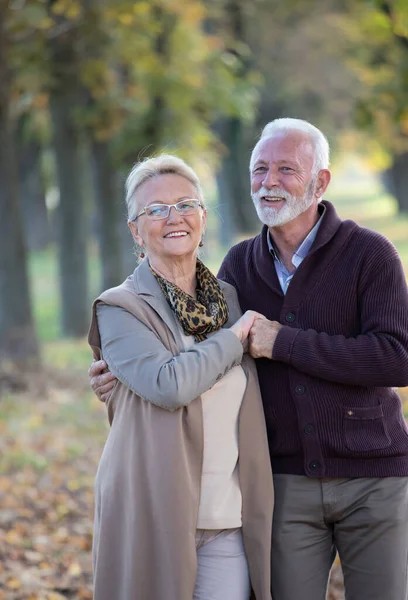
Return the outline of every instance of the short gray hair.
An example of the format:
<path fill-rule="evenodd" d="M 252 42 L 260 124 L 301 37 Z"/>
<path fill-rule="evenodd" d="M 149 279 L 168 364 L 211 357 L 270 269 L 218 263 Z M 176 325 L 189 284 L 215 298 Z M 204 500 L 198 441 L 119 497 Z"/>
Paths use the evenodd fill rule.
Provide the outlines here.
<path fill-rule="evenodd" d="M 155 157 L 147 158 L 135 164 L 132 168 L 128 176 L 125 184 L 126 196 L 126 201 L 128 213 L 128 222 L 132 221 L 136 218 L 137 210 L 136 204 L 133 200 L 134 194 L 141 185 L 148 180 L 163 174 L 175 174 L 183 177 L 193 184 L 196 190 L 198 199 L 204 204 L 204 198 L 199 179 L 194 170 L 180 158 L 169 154 L 162 154 Z"/>
<path fill-rule="evenodd" d="M 304 120 L 295 118 L 279 118 L 268 123 L 264 128 L 259 139 L 252 152 L 250 162 L 250 170 L 252 171 L 254 160 L 254 154 L 260 142 L 265 139 L 272 137 L 276 132 L 283 132 L 300 131 L 306 133 L 309 137 L 314 149 L 314 154 L 313 175 L 317 175 L 318 171 L 322 169 L 328 169 L 330 162 L 330 149 L 328 141 L 325 135 L 316 127 L 310 123 Z"/>

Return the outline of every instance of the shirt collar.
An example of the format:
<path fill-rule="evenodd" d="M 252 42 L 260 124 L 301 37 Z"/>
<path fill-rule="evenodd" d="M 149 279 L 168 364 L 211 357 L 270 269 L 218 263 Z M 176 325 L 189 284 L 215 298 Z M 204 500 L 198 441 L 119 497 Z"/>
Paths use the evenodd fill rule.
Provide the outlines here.
<path fill-rule="evenodd" d="M 320 214 L 320 218 L 312 229 L 296 250 L 292 258 L 292 263 L 297 267 L 302 261 L 306 256 L 310 250 L 314 242 L 326 211 L 326 207 L 319 203 L 318 209 Z M 275 260 L 279 260 L 279 254 L 277 249 L 274 243 L 271 235 L 268 228 L 267 235 L 267 239 L 268 247 L 269 251 Z"/>

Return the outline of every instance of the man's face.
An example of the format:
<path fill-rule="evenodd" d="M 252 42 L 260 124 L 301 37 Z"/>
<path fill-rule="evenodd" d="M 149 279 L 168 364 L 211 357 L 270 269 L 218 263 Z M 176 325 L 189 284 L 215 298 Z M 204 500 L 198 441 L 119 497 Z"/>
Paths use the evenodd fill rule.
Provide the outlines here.
<path fill-rule="evenodd" d="M 290 132 L 280 132 L 260 142 L 254 153 L 253 164 L 251 171 L 251 194 L 259 219 L 269 227 L 281 226 L 296 218 L 318 201 L 315 195 L 316 180 L 312 176 L 314 157 L 314 151 L 306 133 L 292 131 Z"/>

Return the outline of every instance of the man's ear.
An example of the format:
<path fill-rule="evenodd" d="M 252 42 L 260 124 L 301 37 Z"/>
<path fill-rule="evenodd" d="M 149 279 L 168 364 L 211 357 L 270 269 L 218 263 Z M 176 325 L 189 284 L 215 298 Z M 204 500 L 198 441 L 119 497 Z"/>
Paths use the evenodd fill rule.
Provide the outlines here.
<path fill-rule="evenodd" d="M 316 198 L 321 198 L 325 192 L 330 182 L 331 178 L 331 172 L 327 169 L 323 169 L 318 172 L 317 179 L 315 190 L 315 194 Z"/>
<path fill-rule="evenodd" d="M 128 225 L 133 238 L 135 242 L 139 247 L 143 247 L 143 240 L 140 234 L 139 233 L 138 227 L 136 223 L 132 221 L 133 222 L 128 222 Z"/>

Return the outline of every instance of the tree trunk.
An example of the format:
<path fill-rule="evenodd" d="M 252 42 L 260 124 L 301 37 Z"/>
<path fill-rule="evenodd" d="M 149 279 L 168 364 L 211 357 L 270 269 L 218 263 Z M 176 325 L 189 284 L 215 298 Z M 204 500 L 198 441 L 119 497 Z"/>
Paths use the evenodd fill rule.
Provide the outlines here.
<path fill-rule="evenodd" d="M 102 264 L 102 289 L 107 289 L 121 283 L 124 274 L 122 268 L 121 249 L 117 224 L 118 218 L 118 201 L 116 183 L 108 143 L 93 139 L 90 148 L 91 153 L 95 203 L 97 211 L 97 227 L 100 253 Z"/>
<path fill-rule="evenodd" d="M 89 321 L 87 254 L 86 223 L 81 178 L 82 172 L 79 130 L 74 118 L 74 111 L 80 97 L 78 88 L 77 65 L 72 32 L 69 30 L 50 41 L 50 48 L 54 81 L 49 94 L 57 172 L 60 200 L 58 208 L 58 241 L 62 319 L 62 333 L 67 336 L 78 337 L 86 334 Z"/>
<path fill-rule="evenodd" d="M 26 260 L 26 252 L 19 209 L 16 168 L 16 158 L 10 114 L 10 74 L 8 67 L 6 34 L 4 25 L 5 11 L 0 8 L 0 182 L 0 332 L 0 364 L 3 369 L 9 364 L 21 367 L 21 371 L 39 366 L 39 351 L 35 333 L 31 309 Z"/>
<path fill-rule="evenodd" d="M 244 123 L 237 117 L 222 118 L 216 123 L 214 129 L 226 149 L 217 175 L 220 221 L 219 240 L 225 246 L 230 246 L 236 234 L 252 234 L 260 228 L 250 194 L 250 186 L 248 166 L 249 157 Z M 223 35 L 227 34 L 228 41 L 226 50 L 233 56 L 239 64 L 239 71 L 235 74 L 244 80 L 250 68 L 250 60 L 247 55 L 239 50 L 240 45 L 245 46 L 246 42 L 244 3 L 239 0 L 226 0 L 224 7 L 224 21 L 220 21 L 218 26 L 221 30 Z"/>
<path fill-rule="evenodd" d="M 226 152 L 223 158 L 217 176 L 218 194 L 219 198 L 218 209 L 221 217 L 219 238 L 223 245 L 230 245 L 236 233 L 245 234 L 252 234 L 259 229 L 259 222 L 250 196 L 249 163 L 249 156 L 242 122 L 236 118 L 228 118 L 219 122 L 216 128 L 219 137 L 226 148 Z"/>
<path fill-rule="evenodd" d="M 117 213 L 118 217 L 116 222 L 117 224 L 117 233 L 120 241 L 122 268 L 126 276 L 132 273 L 136 267 L 138 261 L 135 252 L 134 242 L 127 224 L 127 208 L 125 200 L 124 184 L 127 174 L 126 172 L 118 172 L 115 181 L 117 198 L 121 199 L 116 206 Z"/>
<path fill-rule="evenodd" d="M 45 201 L 45 192 L 41 164 L 41 144 L 37 141 L 33 139 L 24 140 L 23 132 L 21 130 L 22 123 L 20 123 L 18 139 L 18 156 L 19 170 L 18 174 L 19 186 L 19 194 L 27 246 L 29 250 L 41 250 L 47 247 L 51 240 L 47 209 Z"/>
<path fill-rule="evenodd" d="M 395 157 L 393 163 L 389 172 L 391 177 L 391 189 L 396 198 L 398 203 L 399 211 L 404 213 L 408 213 L 408 152 L 407 152 Z"/>

